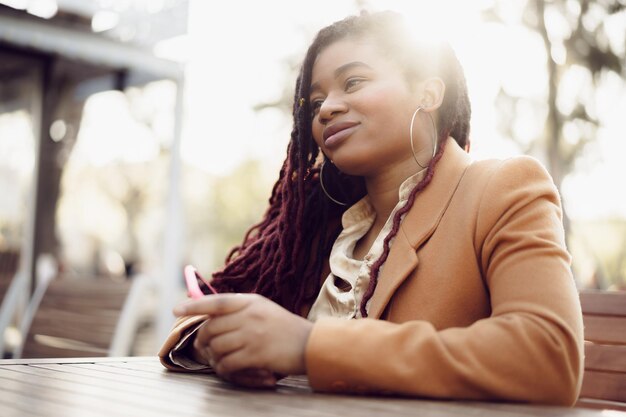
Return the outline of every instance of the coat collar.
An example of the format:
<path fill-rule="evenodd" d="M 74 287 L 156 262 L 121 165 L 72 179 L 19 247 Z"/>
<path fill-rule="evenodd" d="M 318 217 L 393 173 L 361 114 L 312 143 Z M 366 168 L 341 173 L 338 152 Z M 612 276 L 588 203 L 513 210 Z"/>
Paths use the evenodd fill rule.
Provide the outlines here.
<path fill-rule="evenodd" d="M 372 318 L 380 318 L 392 295 L 408 276 L 419 265 L 416 250 L 424 241 L 430 237 L 437 227 L 451 200 L 467 168 L 471 163 L 471 158 L 452 138 L 448 138 L 445 145 L 445 151 L 435 170 L 431 183 L 416 197 L 414 204 L 403 220 L 400 228 L 392 243 L 389 255 L 381 271 L 375 291 L 370 301 L 368 316 Z"/>

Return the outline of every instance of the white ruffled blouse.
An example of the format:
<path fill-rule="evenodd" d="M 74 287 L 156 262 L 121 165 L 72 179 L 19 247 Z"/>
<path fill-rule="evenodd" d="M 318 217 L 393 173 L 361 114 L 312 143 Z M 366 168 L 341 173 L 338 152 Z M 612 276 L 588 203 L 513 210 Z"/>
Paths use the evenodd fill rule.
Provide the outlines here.
<path fill-rule="evenodd" d="M 343 213 L 342 220 L 343 229 L 337 238 L 332 248 L 329 261 L 331 272 L 323 284 L 319 294 L 308 315 L 309 320 L 314 321 L 321 317 L 337 317 L 349 319 L 361 317 L 360 305 L 369 284 L 371 267 L 383 252 L 383 243 L 393 226 L 393 218 L 396 212 L 405 205 L 412 190 L 424 176 L 425 171 L 423 170 L 407 178 L 401 185 L 399 191 L 399 200 L 363 260 L 354 259 L 353 254 L 357 242 L 369 231 L 375 220 L 376 214 L 367 195 Z M 366 310 L 370 308 L 368 303 Z"/>

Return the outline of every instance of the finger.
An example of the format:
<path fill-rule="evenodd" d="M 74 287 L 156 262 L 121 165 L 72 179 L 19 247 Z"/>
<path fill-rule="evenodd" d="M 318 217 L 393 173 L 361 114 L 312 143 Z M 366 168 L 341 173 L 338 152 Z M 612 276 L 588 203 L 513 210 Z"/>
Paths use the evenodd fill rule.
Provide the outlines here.
<path fill-rule="evenodd" d="M 245 316 L 242 311 L 229 315 L 214 317 L 204 322 L 197 331 L 195 336 L 198 346 L 207 345 L 210 343 L 211 339 L 217 336 L 239 330 L 246 323 Z"/>
<path fill-rule="evenodd" d="M 198 314 L 207 314 L 211 316 L 230 314 L 240 310 L 248 305 L 251 301 L 252 294 L 217 294 L 205 296 L 199 299 L 187 301 L 175 307 L 173 311 L 176 316 L 180 316 Z"/>
<path fill-rule="evenodd" d="M 207 348 L 210 341 L 210 336 L 206 333 L 206 328 L 209 322 L 214 319 L 209 319 L 202 323 L 195 333 L 193 341 L 193 345 L 195 349 L 203 349 Z"/>
<path fill-rule="evenodd" d="M 245 344 L 244 340 L 239 333 L 235 332 L 233 333 L 228 333 L 217 337 L 210 340 L 208 347 L 210 354 L 217 363 L 223 357 L 243 348 Z"/>
<path fill-rule="evenodd" d="M 211 365 L 212 358 L 208 346 L 208 342 L 201 340 L 200 337 L 203 327 L 207 325 L 208 319 L 202 323 L 193 336 L 192 343 L 192 357 L 196 362 L 203 363 Z"/>
<path fill-rule="evenodd" d="M 199 328 L 196 334 L 196 338 L 195 343 L 199 346 L 208 346 L 214 338 L 231 333 L 238 332 L 245 324 L 245 317 L 239 313 L 234 313 L 236 314 L 225 316 L 221 316 L 213 318 Z"/>
<path fill-rule="evenodd" d="M 250 368 L 265 368 L 256 356 L 248 349 L 242 348 L 220 358 L 219 360 L 215 360 L 215 371 L 219 374 L 223 374 L 227 375 Z"/>
<path fill-rule="evenodd" d="M 217 316 L 211 319 L 203 329 L 203 332 L 209 337 L 215 337 L 223 334 L 232 332 L 242 328 L 246 323 L 246 318 L 243 309 L 235 313 L 221 316 Z"/>

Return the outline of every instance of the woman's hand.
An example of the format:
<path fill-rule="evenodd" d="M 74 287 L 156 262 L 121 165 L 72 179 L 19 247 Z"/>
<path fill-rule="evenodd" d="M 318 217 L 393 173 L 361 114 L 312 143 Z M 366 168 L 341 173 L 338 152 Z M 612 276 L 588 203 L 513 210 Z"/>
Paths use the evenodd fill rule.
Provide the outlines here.
<path fill-rule="evenodd" d="M 253 368 L 255 369 L 246 369 L 227 375 L 220 375 L 222 378 L 238 385 L 254 388 L 274 388 L 279 378 L 279 376 L 270 371 L 263 369 Z M 215 367 L 211 356 L 207 349 L 196 349 L 193 345 L 189 351 L 194 361 L 198 363 Z"/>
<path fill-rule="evenodd" d="M 176 316 L 199 314 L 207 314 L 210 318 L 197 330 L 193 347 L 197 355 L 210 358 L 210 363 L 218 374 L 226 379 L 236 382 L 239 374 L 251 372 L 255 375 L 267 371 L 282 374 L 306 374 L 305 359 L 305 348 L 313 324 L 307 320 L 288 311 L 264 297 L 254 294 L 218 294 L 207 296 L 181 304 L 173 310 Z M 264 378 L 266 385 L 270 385 L 271 378 Z"/>

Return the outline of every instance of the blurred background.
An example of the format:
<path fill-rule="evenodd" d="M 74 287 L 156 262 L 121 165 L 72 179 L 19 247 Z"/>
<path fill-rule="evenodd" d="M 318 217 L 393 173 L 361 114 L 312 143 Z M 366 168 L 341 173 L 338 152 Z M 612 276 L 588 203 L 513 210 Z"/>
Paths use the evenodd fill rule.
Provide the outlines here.
<path fill-rule="evenodd" d="M 465 1 L 319 0 L 315 2 L 280 0 L 249 1 L 155 0 L 0 0 L 0 276 L 1 330 L 4 334 L 4 357 L 23 342 L 49 282 L 57 277 L 106 280 L 129 283 L 138 276 L 146 283 L 130 312 L 137 323 L 125 354 L 154 355 L 172 323 L 171 307 L 186 297 L 181 273 L 183 264 L 193 263 L 204 276 L 221 266 L 231 246 L 239 243 L 246 229 L 261 218 L 284 157 L 291 127 L 291 97 L 299 64 L 317 29 L 361 10 L 398 10 L 414 23 L 415 36 L 448 39 L 465 68 L 472 107 L 472 154 L 476 159 L 529 154 L 544 162 L 559 187 L 564 205 L 567 242 L 573 257 L 573 269 L 578 288 L 626 290 L 626 192 L 622 184 L 626 178 L 626 0 L 495 0 Z"/>

